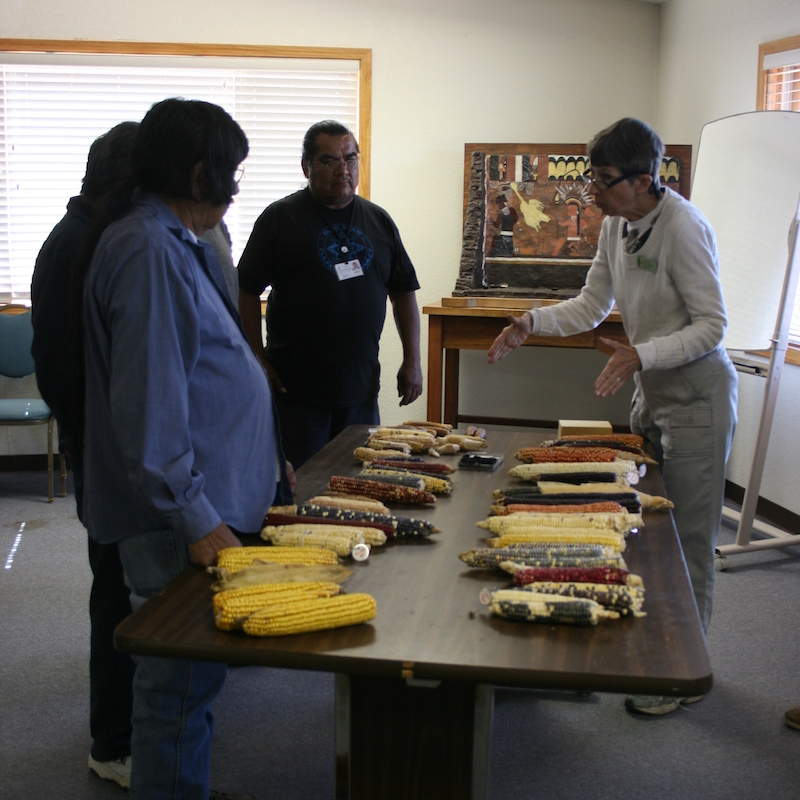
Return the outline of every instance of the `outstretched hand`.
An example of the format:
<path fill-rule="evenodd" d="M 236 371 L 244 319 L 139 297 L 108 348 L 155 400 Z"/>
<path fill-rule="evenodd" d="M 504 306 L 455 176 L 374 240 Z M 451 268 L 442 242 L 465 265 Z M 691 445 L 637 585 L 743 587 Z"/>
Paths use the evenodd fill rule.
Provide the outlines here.
<path fill-rule="evenodd" d="M 636 349 L 632 346 L 609 339 L 600 336 L 599 341 L 612 350 L 612 354 L 606 366 L 597 379 L 594 386 L 595 394 L 600 397 L 616 394 L 623 385 L 638 371 L 642 370 L 642 365 Z"/>
<path fill-rule="evenodd" d="M 188 545 L 191 559 L 195 564 L 206 567 L 215 565 L 218 551 L 225 548 L 242 546 L 241 542 L 223 521 L 208 534 L 198 541 Z"/>
<path fill-rule="evenodd" d="M 488 360 L 490 364 L 495 363 L 503 358 L 509 353 L 524 343 L 532 331 L 533 321 L 529 313 L 519 317 L 509 314 L 507 318 L 510 324 L 503 329 L 488 350 Z"/>

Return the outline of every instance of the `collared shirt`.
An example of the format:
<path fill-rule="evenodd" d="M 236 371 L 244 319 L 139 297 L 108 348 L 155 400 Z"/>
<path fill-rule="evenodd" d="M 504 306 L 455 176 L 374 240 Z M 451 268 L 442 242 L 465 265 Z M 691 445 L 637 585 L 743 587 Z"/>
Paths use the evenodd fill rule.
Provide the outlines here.
<path fill-rule="evenodd" d="M 264 369 L 253 354 L 242 331 L 240 318 L 226 291 L 222 271 L 210 247 L 198 240 L 157 196 L 139 196 L 130 212 L 104 231 L 93 258 L 84 291 L 85 349 L 86 354 L 85 519 L 88 529 L 102 541 L 112 541 L 168 526 L 191 543 L 203 538 L 222 521 L 241 532 L 259 531 L 275 493 L 278 477 L 277 438 L 269 386 Z"/>

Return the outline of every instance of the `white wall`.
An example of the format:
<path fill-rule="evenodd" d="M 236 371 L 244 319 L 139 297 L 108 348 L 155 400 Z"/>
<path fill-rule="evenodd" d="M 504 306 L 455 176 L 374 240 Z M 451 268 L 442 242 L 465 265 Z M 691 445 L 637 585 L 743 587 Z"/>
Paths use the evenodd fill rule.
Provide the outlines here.
<path fill-rule="evenodd" d="M 668 142 L 697 144 L 703 123 L 755 108 L 757 45 L 762 42 L 800 33 L 800 5 L 794 0 L 671 0 L 662 5 L 616 0 L 356 0 L 343 5 L 313 0 L 228 0 L 223 7 L 211 0 L 142 0 L 135 4 L 101 0 L 0 0 L 0 37 L 205 42 L 370 47 L 373 51 L 372 199 L 391 211 L 421 277 L 420 306 L 450 295 L 457 277 L 460 252 L 464 146 L 465 142 L 582 142 L 621 116 L 634 115 L 655 124 Z M 606 402 L 595 399 L 589 388 L 604 362 L 601 354 L 526 347 L 490 369 L 481 353 L 462 353 L 461 410 L 466 413 L 545 418 L 593 416 L 625 424 L 629 392 Z M 793 400 L 800 391 L 800 368 L 786 367 L 762 495 L 798 513 L 800 504 L 790 476 L 797 470 L 797 419 Z M 394 377 L 400 361 L 399 341 L 389 320 L 382 344 L 383 379 L 380 400 L 383 419 L 390 423 L 426 414 L 426 396 L 409 409 L 398 409 Z M 730 475 L 744 484 L 760 399 L 757 379 L 742 378 L 740 423 Z M 423 361 L 427 350 L 427 319 L 423 318 Z M 28 452 L 45 452 L 43 437 Z"/>
<path fill-rule="evenodd" d="M 464 143 L 469 142 L 584 142 L 598 129 L 626 113 L 653 119 L 658 6 L 621 0 L 355 0 L 343 5 L 311 0 L 229 0 L 222 6 L 214 0 L 142 0 L 135 4 L 101 0 L 38 0 L 0 0 L 0 37 L 204 42 L 369 47 L 373 52 L 372 199 L 389 210 L 396 221 L 423 285 L 418 295 L 420 306 L 451 294 L 458 274 L 461 238 Z M 409 409 L 397 408 L 395 375 L 401 359 L 399 340 L 389 319 L 382 344 L 383 379 L 380 400 L 383 419 L 390 423 L 426 415 L 425 396 Z M 521 380 L 505 393 L 528 401 L 518 416 L 559 416 L 537 408 L 536 395 L 560 397 L 576 391 L 549 385 L 548 372 L 525 355 L 516 360 L 520 373 L 543 372 L 543 380 Z M 486 377 L 474 376 L 470 360 L 465 358 L 464 407 L 486 414 L 488 405 L 496 411 L 495 393 L 479 389 Z M 423 356 L 427 351 L 427 318 L 423 318 Z M 43 452 L 43 441 L 31 445 L 32 452 Z"/>
<path fill-rule="evenodd" d="M 657 124 L 666 141 L 685 142 L 697 147 L 703 125 L 719 118 L 755 110 L 759 44 L 800 34 L 800 3 L 793 0 L 669 0 L 660 8 L 657 91 Z M 760 496 L 800 514 L 800 497 L 797 491 L 797 476 L 800 463 L 800 368 L 788 364 L 783 371 Z M 728 471 L 728 478 L 743 487 L 747 482 L 763 395 L 764 379 L 740 375 L 739 423 Z"/>

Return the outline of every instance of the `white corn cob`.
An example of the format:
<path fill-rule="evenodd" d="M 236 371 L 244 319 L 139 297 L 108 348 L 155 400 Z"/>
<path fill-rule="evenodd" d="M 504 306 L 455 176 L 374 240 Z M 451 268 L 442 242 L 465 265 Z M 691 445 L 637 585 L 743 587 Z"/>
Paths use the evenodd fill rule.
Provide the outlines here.
<path fill-rule="evenodd" d="M 513 467 L 508 473 L 513 477 L 528 480 L 536 480 L 538 476 L 545 474 L 572 473 L 612 473 L 623 477 L 630 473 L 638 473 L 634 462 L 627 460 L 607 462 L 552 462 L 528 464 L 524 464 Z"/>
<path fill-rule="evenodd" d="M 338 527 L 337 531 L 324 532 L 313 529 L 326 526 L 266 526 L 261 533 L 261 537 L 275 545 L 284 546 L 310 546 L 325 547 L 332 550 L 342 558 L 350 555 L 355 544 L 364 543 L 363 528 L 353 529 L 353 532 L 342 532 L 342 526 L 330 526 L 334 528 Z M 286 530 L 286 528 L 294 528 L 294 530 Z"/>
<path fill-rule="evenodd" d="M 633 527 L 643 527 L 642 515 L 622 513 L 602 513 L 584 514 L 580 513 L 568 514 L 555 514 L 528 512 L 515 512 L 510 514 L 493 516 L 476 524 L 480 527 L 495 533 L 515 528 L 535 527 L 598 528 L 609 529 L 625 533 L 629 532 Z"/>

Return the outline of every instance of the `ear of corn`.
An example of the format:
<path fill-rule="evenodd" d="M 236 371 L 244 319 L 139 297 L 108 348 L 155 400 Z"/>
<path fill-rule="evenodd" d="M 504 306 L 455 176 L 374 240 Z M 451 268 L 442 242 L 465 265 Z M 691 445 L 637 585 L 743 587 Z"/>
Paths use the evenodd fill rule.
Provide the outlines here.
<path fill-rule="evenodd" d="M 404 474 L 392 472 L 388 470 L 384 471 L 369 468 L 365 468 L 356 476 L 364 479 L 401 486 L 405 486 L 421 490 L 426 490 L 425 481 L 422 476 L 413 476 L 409 474 Z"/>
<path fill-rule="evenodd" d="M 592 600 L 564 597 L 557 595 L 541 594 L 511 589 L 494 592 L 489 608 L 491 612 L 506 619 L 518 621 L 569 624 L 585 626 L 593 626 L 604 620 L 619 618 L 619 613 L 604 608 L 598 603 Z"/>
<path fill-rule="evenodd" d="M 644 447 L 644 438 L 635 434 L 613 433 L 611 434 L 595 434 L 591 435 L 583 434 L 570 434 L 560 437 L 561 441 L 568 442 L 576 440 L 589 441 L 602 443 L 609 442 L 615 442 L 639 448 Z"/>
<path fill-rule="evenodd" d="M 489 446 L 486 440 L 480 437 L 463 434 L 451 434 L 436 438 L 435 445 L 438 450 L 440 446 L 448 444 L 455 444 L 459 446 L 460 450 L 467 451 L 477 451 L 485 449 Z"/>
<path fill-rule="evenodd" d="M 576 529 L 594 528 L 612 530 L 625 534 L 634 528 L 644 526 L 641 515 L 621 513 L 616 514 L 608 513 L 586 514 L 579 513 L 571 514 L 541 514 L 525 512 L 517 512 L 509 515 L 495 515 L 477 523 L 478 527 L 496 534 L 515 531 L 521 531 L 545 527 L 555 528 Z"/>
<path fill-rule="evenodd" d="M 429 520 L 410 518 L 398 515 L 376 514 L 365 512 L 354 511 L 347 509 L 324 509 L 310 505 L 304 505 L 297 508 L 300 516 L 307 513 L 313 516 L 329 516 L 344 520 L 363 520 L 367 522 L 374 521 L 395 526 L 395 536 L 400 537 L 426 537 L 433 533 L 441 532 Z"/>
<path fill-rule="evenodd" d="M 530 567 L 516 564 L 509 571 L 513 574 L 515 586 L 521 587 L 536 582 L 598 583 L 617 584 L 635 586 L 643 586 L 641 577 L 630 573 L 627 569 L 616 567 Z"/>
<path fill-rule="evenodd" d="M 411 445 L 406 442 L 380 438 L 376 436 L 371 436 L 367 442 L 367 447 L 372 450 L 392 452 L 397 452 L 403 454 L 410 454 L 412 451 Z"/>
<path fill-rule="evenodd" d="M 508 473 L 513 477 L 525 480 L 537 480 L 543 475 L 553 475 L 574 473 L 592 473 L 599 474 L 610 473 L 622 477 L 632 473 L 638 474 L 636 464 L 628 459 L 619 461 L 599 462 L 556 463 L 524 464 L 513 467 Z"/>
<path fill-rule="evenodd" d="M 557 482 L 539 481 L 536 487 L 544 494 L 556 494 L 568 491 L 575 493 L 588 493 L 596 495 L 622 492 L 635 495 L 641 507 L 650 510 L 660 510 L 673 508 L 674 504 L 666 498 L 647 494 L 638 490 L 619 484 L 614 485 L 597 483 L 582 484 L 578 486 L 568 485 Z M 624 504 L 624 499 L 615 498 Z"/>
<path fill-rule="evenodd" d="M 312 526 L 287 531 L 288 526 L 266 526 L 261 533 L 261 537 L 279 546 L 288 547 L 312 546 L 319 547 L 325 547 L 333 551 L 340 557 L 346 557 L 351 555 L 352 549 L 355 544 L 364 543 L 363 529 L 359 529 L 359 533 L 344 533 L 344 528 L 339 528 L 337 532 L 328 532 L 314 531 Z"/>
<path fill-rule="evenodd" d="M 600 446 L 610 448 L 625 453 L 643 455 L 644 451 L 641 447 L 607 439 L 596 439 L 581 437 L 583 438 L 567 439 L 563 438 L 541 442 L 538 446 L 544 448 L 592 448 Z"/>
<path fill-rule="evenodd" d="M 329 481 L 329 489 L 346 495 L 351 494 L 358 494 L 373 498 L 381 501 L 412 504 L 430 504 L 435 503 L 436 499 L 434 495 L 423 490 L 383 483 L 367 479 L 341 476 L 332 476 Z"/>
<path fill-rule="evenodd" d="M 216 592 L 245 587 L 275 583 L 304 583 L 313 582 L 344 583 L 352 574 L 352 570 L 339 564 L 315 564 L 311 565 L 254 563 L 233 573 L 223 569 L 216 569 L 219 579 L 211 585 L 212 591 Z"/>
<path fill-rule="evenodd" d="M 577 486 L 556 482 L 547 482 L 539 481 L 533 486 L 511 486 L 494 491 L 493 497 L 504 504 L 536 504 L 540 505 L 583 504 L 604 501 L 613 501 L 619 503 L 630 513 L 641 513 L 642 507 L 639 496 L 632 488 L 619 483 L 607 484 L 582 484 Z M 599 485 L 606 487 L 606 491 L 587 491 L 586 486 L 595 487 Z"/>
<path fill-rule="evenodd" d="M 446 476 L 458 470 L 447 463 L 426 461 L 419 457 L 413 457 L 409 456 L 389 459 L 381 458 L 375 460 L 371 465 L 377 467 L 386 466 L 396 469 L 407 469 L 414 472 L 421 473 L 429 473 L 438 476 Z"/>
<path fill-rule="evenodd" d="M 622 505 L 614 501 L 580 504 L 555 504 L 551 505 L 541 504 L 520 504 L 492 505 L 491 510 L 495 515 L 507 515 L 515 513 L 558 514 L 583 513 L 620 513 L 626 511 Z"/>
<path fill-rule="evenodd" d="M 309 533 L 350 539 L 354 543 L 363 542 L 371 546 L 382 546 L 387 540 L 386 534 L 380 529 L 369 526 L 340 525 L 337 521 L 332 523 L 323 520 L 319 522 L 307 521 L 309 518 L 301 518 L 300 523 L 295 523 L 265 526 L 262 532 L 262 538 L 269 538 L 263 535 L 263 531 L 291 534 L 296 533 Z"/>
<path fill-rule="evenodd" d="M 257 585 L 219 591 L 213 598 L 213 608 L 216 627 L 222 630 L 232 630 L 241 628 L 244 621 L 249 615 L 271 603 L 290 603 L 300 600 L 319 597 L 328 597 L 340 594 L 342 590 L 338 584 L 329 582 L 306 582 L 304 583 L 277 583 Z"/>
<path fill-rule="evenodd" d="M 407 421 L 403 423 L 403 425 L 409 427 L 423 428 L 435 431 L 441 435 L 446 435 L 452 432 L 452 425 L 445 423 L 433 421 Z"/>
<path fill-rule="evenodd" d="M 368 621 L 376 616 L 376 603 L 372 596 L 362 593 L 356 593 L 283 604 L 269 605 L 248 616 L 243 625 L 243 629 L 246 634 L 254 636 L 276 636 L 317 631 L 353 625 Z"/>
<path fill-rule="evenodd" d="M 536 582 L 524 586 L 522 590 L 545 594 L 552 594 L 567 597 L 572 597 L 592 600 L 607 608 L 611 608 L 621 615 L 645 616 L 641 610 L 644 602 L 644 588 L 617 584 L 592 583 Z"/>
<path fill-rule="evenodd" d="M 336 554 L 327 549 L 316 547 L 297 548 L 293 547 L 250 546 L 226 548 L 219 551 L 217 555 L 217 566 L 226 569 L 230 574 L 245 568 L 256 562 L 264 563 L 321 564 L 339 564 Z"/>
<path fill-rule="evenodd" d="M 306 501 L 306 505 L 310 505 L 327 508 L 337 508 L 382 514 L 389 514 L 389 508 L 383 503 L 374 499 L 359 499 L 351 496 L 349 497 L 329 495 L 320 495 L 313 497 Z"/>
<path fill-rule="evenodd" d="M 389 538 L 395 537 L 396 530 L 394 525 L 377 521 L 369 522 L 357 519 L 342 519 L 326 516 L 323 512 L 319 516 L 312 514 L 304 514 L 285 515 L 269 513 L 264 520 L 264 526 L 293 525 L 334 525 L 346 527 L 358 527 L 379 529 Z"/>
<path fill-rule="evenodd" d="M 477 548 L 459 555 L 460 559 L 471 568 L 507 570 L 503 563 L 512 563 L 518 566 L 543 567 L 570 567 L 574 566 L 597 567 L 625 567 L 625 563 L 618 552 L 601 546 L 603 553 L 598 555 L 586 555 L 571 553 L 562 555 L 554 554 L 558 549 L 558 545 L 547 546 L 545 542 L 538 546 L 528 543 L 528 547 L 522 544 L 499 548 Z"/>
<path fill-rule="evenodd" d="M 521 543 L 576 544 L 597 544 L 611 547 L 618 552 L 624 552 L 626 546 L 624 537 L 618 533 L 589 529 L 578 531 L 571 529 L 541 529 L 529 531 L 506 533 L 495 537 L 491 537 L 486 541 L 489 547 L 503 548 L 509 545 Z"/>
<path fill-rule="evenodd" d="M 524 463 L 540 463 L 555 462 L 559 463 L 578 462 L 610 462 L 616 460 L 618 452 L 610 448 L 597 447 L 575 448 L 564 448 L 526 447 L 517 451 L 515 458 Z"/>
<path fill-rule="evenodd" d="M 452 483 L 449 479 L 423 473 L 416 473 L 407 468 L 382 467 L 373 465 L 363 469 L 360 475 L 369 479 L 381 479 L 388 476 L 406 477 L 410 481 L 415 481 L 415 483 L 406 483 L 402 485 L 414 485 L 429 492 L 436 494 L 449 494 L 452 488 Z"/>

